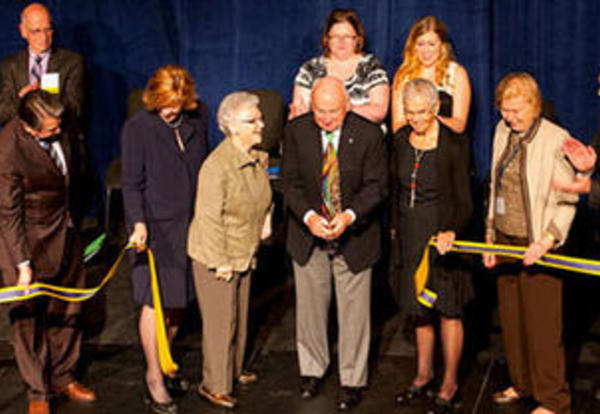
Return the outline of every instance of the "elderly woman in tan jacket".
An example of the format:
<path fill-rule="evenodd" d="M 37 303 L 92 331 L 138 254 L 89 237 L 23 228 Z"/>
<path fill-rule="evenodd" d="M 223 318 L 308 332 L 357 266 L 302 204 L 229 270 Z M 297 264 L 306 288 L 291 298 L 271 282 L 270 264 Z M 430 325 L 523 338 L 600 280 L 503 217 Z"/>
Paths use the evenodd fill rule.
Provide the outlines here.
<path fill-rule="evenodd" d="M 219 407 L 234 408 L 237 400 L 231 395 L 234 378 L 240 383 L 256 382 L 256 374 L 242 370 L 246 340 L 246 332 L 251 273 L 254 268 L 255 257 L 260 241 L 270 235 L 270 220 L 271 192 L 268 176 L 265 167 L 267 155 L 252 148 L 261 141 L 263 122 L 256 95 L 245 92 L 235 92 L 224 98 L 220 105 L 217 116 L 220 129 L 224 132 L 225 138 L 204 162 L 199 174 L 195 214 L 189 230 L 188 241 L 188 253 L 193 260 L 194 281 L 203 322 L 202 346 L 203 352 L 203 379 L 197 393 Z"/>
<path fill-rule="evenodd" d="M 561 246 L 566 240 L 575 212 L 578 195 L 554 190 L 552 181 L 571 181 L 575 173 L 562 154 L 561 148 L 569 133 L 541 116 L 541 95 L 536 81 L 527 73 L 510 73 L 502 80 L 496 90 L 496 101 L 503 118 L 497 125 L 494 138 L 489 207 L 486 225 L 486 242 L 527 247 L 523 261 L 501 260 L 492 255 L 484 255 L 484 264 L 489 268 L 498 265 L 498 302 L 505 349 L 512 386 L 493 395 L 494 400 L 498 405 L 514 402 L 524 397 L 532 397 L 539 405 L 532 413 L 570 413 L 570 393 L 565 374 L 565 358 L 562 340 L 562 279 L 555 274 L 533 264 L 548 252 Z"/>

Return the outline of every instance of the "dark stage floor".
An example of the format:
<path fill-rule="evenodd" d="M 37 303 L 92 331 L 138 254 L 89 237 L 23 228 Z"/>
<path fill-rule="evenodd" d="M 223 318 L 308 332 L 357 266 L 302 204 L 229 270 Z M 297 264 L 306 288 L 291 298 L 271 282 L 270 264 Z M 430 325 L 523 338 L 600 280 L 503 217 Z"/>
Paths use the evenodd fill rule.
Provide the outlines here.
<path fill-rule="evenodd" d="M 239 404 L 235 411 L 241 413 L 271 414 L 276 413 L 334 413 L 338 383 L 335 363 L 327 378 L 320 394 L 311 401 L 301 400 L 298 393 L 299 379 L 294 343 L 293 285 L 280 243 L 276 243 L 263 250 L 260 270 L 253 279 L 248 356 L 250 367 L 261 375 L 258 383 L 236 388 Z M 90 405 L 77 404 L 59 399 L 55 404 L 56 414 L 146 413 L 142 398 L 144 367 L 136 330 L 137 307 L 131 302 L 128 266 L 125 262 L 103 294 L 85 307 L 87 334 L 81 368 L 83 382 L 98 391 L 99 401 Z M 401 318 L 396 314 L 385 275 L 374 281 L 373 338 L 369 386 L 356 413 L 425 413 L 424 404 L 398 409 L 393 405 L 394 393 L 410 384 L 415 367 L 414 348 L 404 333 Z M 470 312 L 476 316 L 467 326 L 467 345 L 461 377 L 461 391 L 464 413 L 495 413 L 490 398 L 492 392 L 507 383 L 506 368 L 502 361 L 502 350 L 493 312 L 486 299 Z M 573 343 L 570 363 L 574 396 L 574 413 L 600 413 L 600 403 L 593 399 L 595 388 L 600 386 L 600 330 L 597 321 L 585 334 L 573 335 L 578 340 Z M 5 306 L 0 319 L 0 413 L 25 413 L 27 409 L 25 391 L 13 361 Z M 176 342 L 175 355 L 180 362 L 185 376 L 198 383 L 200 374 L 200 319 L 194 309 L 190 309 L 188 321 Z M 89 270 L 90 286 L 114 259 L 117 245 L 124 242 L 122 231 L 116 231 L 108 250 L 103 256 L 96 258 Z M 219 413 L 224 411 L 212 407 L 192 391 L 180 400 L 180 413 Z M 508 413 L 527 412 L 527 407 L 519 406 L 497 412 Z"/>
<path fill-rule="evenodd" d="M 137 347 L 125 346 L 104 346 L 99 348 L 86 348 L 86 354 L 91 360 L 85 376 L 85 382 L 93 386 L 100 396 L 100 401 L 90 405 L 78 404 L 64 400 L 58 400 L 55 405 L 57 414 L 146 413 L 142 398 L 142 361 Z M 335 375 L 329 375 L 319 395 L 311 401 L 301 400 L 298 394 L 298 381 L 295 354 L 290 352 L 272 352 L 259 355 L 252 367 L 260 374 L 259 382 L 251 386 L 239 386 L 236 391 L 240 405 L 235 411 L 242 413 L 270 414 L 275 413 L 334 413 L 337 388 L 337 379 Z M 401 409 L 395 409 L 393 402 L 393 397 L 398 388 L 409 384 L 414 366 L 413 357 L 379 356 L 372 367 L 369 389 L 364 393 L 364 400 L 355 413 L 391 413 L 406 414 L 426 412 L 426 404 L 417 404 Z M 482 365 L 474 366 L 462 385 L 463 413 L 521 413 L 527 410 L 522 406 L 496 411 L 489 401 L 490 392 L 505 378 L 504 365 L 493 365 L 489 371 L 489 382 L 484 382 L 490 366 Z M 25 413 L 27 408 L 23 389 L 16 371 L 10 360 L 4 360 L 0 385 L 4 391 L 0 397 L 0 413 Z M 578 379 L 585 387 L 575 390 L 574 413 L 600 413 L 600 405 L 592 399 L 591 383 L 598 372 L 598 365 L 585 365 L 580 367 Z M 220 413 L 228 411 L 214 408 L 199 397 L 193 391 L 180 399 L 180 413 Z M 198 347 L 190 348 L 178 348 L 184 354 L 182 359 L 185 372 L 192 378 L 197 378 L 197 368 L 200 362 Z M 3 354 L 11 351 L 5 348 Z"/>

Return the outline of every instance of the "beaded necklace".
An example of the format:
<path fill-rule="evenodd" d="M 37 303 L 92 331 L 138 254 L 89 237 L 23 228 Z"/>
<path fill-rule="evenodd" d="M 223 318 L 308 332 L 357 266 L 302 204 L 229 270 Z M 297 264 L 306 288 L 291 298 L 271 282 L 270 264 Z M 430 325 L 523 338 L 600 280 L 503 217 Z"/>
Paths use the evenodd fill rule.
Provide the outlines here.
<path fill-rule="evenodd" d="M 436 147 L 439 130 L 437 124 L 427 132 L 424 137 L 418 145 L 412 145 L 417 141 L 413 137 L 413 143 L 411 143 L 414 153 L 414 157 L 413 168 L 410 177 L 410 194 L 409 207 L 414 208 L 416 199 L 417 181 L 417 175 L 422 163 L 423 158 L 426 152 Z"/>

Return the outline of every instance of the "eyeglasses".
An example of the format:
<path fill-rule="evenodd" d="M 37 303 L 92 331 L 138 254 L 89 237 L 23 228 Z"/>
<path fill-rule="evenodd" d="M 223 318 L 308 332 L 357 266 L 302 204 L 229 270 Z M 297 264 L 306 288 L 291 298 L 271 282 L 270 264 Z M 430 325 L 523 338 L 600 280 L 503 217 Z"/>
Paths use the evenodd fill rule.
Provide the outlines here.
<path fill-rule="evenodd" d="M 248 124 L 252 124 L 263 123 L 263 119 L 261 118 L 255 118 L 253 119 L 242 119 L 238 120 L 238 122 Z"/>
<path fill-rule="evenodd" d="M 43 33 L 43 34 L 48 35 L 53 33 L 54 29 L 52 28 L 44 28 L 42 29 L 30 29 L 28 30 L 32 35 L 37 36 Z"/>
<path fill-rule="evenodd" d="M 339 41 L 337 42 L 344 41 L 354 40 L 358 37 L 355 35 L 330 35 L 332 36 L 328 36 L 330 40 L 335 41 Z"/>

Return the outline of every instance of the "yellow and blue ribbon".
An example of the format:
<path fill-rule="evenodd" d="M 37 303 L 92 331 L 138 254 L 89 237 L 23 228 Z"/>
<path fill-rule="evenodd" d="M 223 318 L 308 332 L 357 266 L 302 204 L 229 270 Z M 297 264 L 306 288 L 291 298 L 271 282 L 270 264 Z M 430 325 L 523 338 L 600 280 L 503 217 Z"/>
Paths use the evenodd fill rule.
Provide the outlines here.
<path fill-rule="evenodd" d="M 175 374 L 178 370 L 178 366 L 173 360 L 170 351 L 166 330 L 158 281 L 155 263 L 154 256 L 150 248 L 146 248 L 147 252 L 151 277 L 151 286 L 155 315 L 155 325 L 160 366 L 163 373 L 167 374 Z"/>
<path fill-rule="evenodd" d="M 414 279 L 416 296 L 417 301 L 425 307 L 432 308 L 436 301 L 438 296 L 436 292 L 426 287 L 429 273 L 429 256 L 430 248 L 432 244 L 431 238 L 425 248 L 420 262 L 414 275 Z"/>
<path fill-rule="evenodd" d="M 595 276 L 600 276 L 600 261 L 554 254 L 546 254 L 536 261 L 535 264 L 542 266 Z M 482 254 L 487 253 L 505 257 L 509 257 L 517 259 L 522 259 L 529 246 L 516 246 L 467 241 L 454 241 L 450 250 L 457 253 L 474 254 Z M 429 250 L 433 247 L 437 247 L 437 241 L 435 237 L 432 237 L 427 244 L 418 267 L 414 275 L 415 288 L 417 301 L 428 308 L 432 308 L 437 300 L 437 294 L 426 287 L 429 271 Z"/>
<path fill-rule="evenodd" d="M 91 288 L 75 288 L 63 287 L 37 282 L 26 287 L 22 286 L 13 286 L 0 289 L 0 303 L 5 303 L 28 300 L 40 296 L 46 296 L 69 302 L 80 302 L 88 300 L 95 296 L 113 277 L 127 250 L 137 246 L 129 244 L 122 249 L 117 258 L 98 286 Z M 157 344 L 160 366 L 163 373 L 168 374 L 176 373 L 178 366 L 173 360 L 170 351 L 166 331 L 155 262 L 152 250 L 145 246 L 145 250 L 148 256 L 153 301 L 155 313 Z M 104 240 L 102 236 L 94 241 L 89 253 L 86 247 L 86 257 L 92 251 L 97 252 Z"/>

